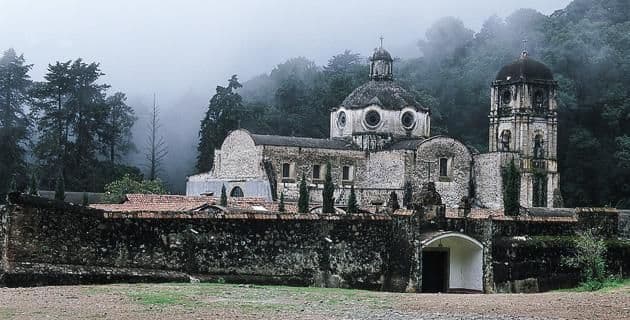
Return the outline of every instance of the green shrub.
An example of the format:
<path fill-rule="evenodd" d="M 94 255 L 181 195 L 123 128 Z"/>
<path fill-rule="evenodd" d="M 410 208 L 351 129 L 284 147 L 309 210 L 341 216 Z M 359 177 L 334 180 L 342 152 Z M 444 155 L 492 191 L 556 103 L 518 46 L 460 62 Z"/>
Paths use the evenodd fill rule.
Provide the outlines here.
<path fill-rule="evenodd" d="M 591 229 L 583 232 L 579 233 L 575 241 L 575 250 L 572 256 L 563 258 L 563 264 L 567 266 L 579 269 L 583 280 L 582 286 L 589 288 L 594 291 L 602 288 L 604 283 L 608 278 L 606 270 L 606 260 L 605 262 L 606 246 L 604 240 L 597 237 Z"/>
<path fill-rule="evenodd" d="M 125 195 L 134 193 L 143 194 L 164 194 L 167 192 L 162 182 L 158 179 L 152 181 L 135 179 L 131 175 L 127 174 L 120 179 L 110 183 L 105 186 L 105 190 L 104 201 L 108 203 L 121 203 L 124 199 Z"/>

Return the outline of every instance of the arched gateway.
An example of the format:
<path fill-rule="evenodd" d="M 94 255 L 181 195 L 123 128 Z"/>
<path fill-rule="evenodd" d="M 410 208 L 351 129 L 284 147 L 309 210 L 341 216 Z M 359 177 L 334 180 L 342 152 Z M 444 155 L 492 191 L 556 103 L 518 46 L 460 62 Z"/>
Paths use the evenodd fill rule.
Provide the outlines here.
<path fill-rule="evenodd" d="M 456 232 L 434 232 L 421 235 L 422 257 L 422 292 L 483 292 L 483 244 L 477 240 L 467 235 Z"/>

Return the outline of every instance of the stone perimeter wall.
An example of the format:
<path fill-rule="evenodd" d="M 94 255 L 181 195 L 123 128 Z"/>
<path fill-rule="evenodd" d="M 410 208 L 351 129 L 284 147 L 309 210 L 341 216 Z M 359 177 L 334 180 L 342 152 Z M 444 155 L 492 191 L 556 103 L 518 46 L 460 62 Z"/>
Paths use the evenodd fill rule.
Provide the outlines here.
<path fill-rule="evenodd" d="M 350 217 L 343 219 L 320 219 L 313 215 L 307 215 L 293 219 L 238 218 L 230 219 L 223 217 L 197 219 L 193 218 L 147 219 L 105 218 L 102 211 L 66 205 L 60 207 L 10 206 L 3 216 L 9 216 L 0 229 L 11 228 L 8 240 L 0 251 L 8 255 L 8 263 L 0 268 L 0 284 L 15 286 L 62 283 L 85 283 L 123 281 L 189 281 L 188 275 L 209 280 L 221 278 L 235 282 L 287 284 L 361 288 L 381 290 L 389 262 L 390 242 L 390 219 L 379 220 L 369 217 Z"/>
<path fill-rule="evenodd" d="M 577 271 L 561 266 L 561 256 L 572 253 L 576 231 L 594 229 L 607 239 L 608 249 L 607 258 L 611 271 L 630 276 L 630 241 L 621 239 L 623 219 L 615 209 L 576 209 L 575 219 L 477 219 L 436 217 L 432 220 L 424 219 L 422 212 L 412 216 L 379 215 L 375 216 L 323 216 L 314 214 L 290 216 L 246 214 L 180 218 L 152 218 L 106 217 L 102 211 L 22 195 L 30 203 L 8 206 L 0 211 L 0 285 L 16 286 L 54 284 L 168 281 L 189 281 L 191 276 L 210 281 L 222 278 L 229 282 L 304 285 L 396 291 L 419 291 L 421 287 L 421 255 L 418 261 L 417 235 L 438 230 L 450 230 L 464 233 L 484 243 L 484 291 L 489 292 L 543 291 L 575 284 L 578 280 Z M 531 288 L 523 288 L 523 283 L 530 284 Z"/>

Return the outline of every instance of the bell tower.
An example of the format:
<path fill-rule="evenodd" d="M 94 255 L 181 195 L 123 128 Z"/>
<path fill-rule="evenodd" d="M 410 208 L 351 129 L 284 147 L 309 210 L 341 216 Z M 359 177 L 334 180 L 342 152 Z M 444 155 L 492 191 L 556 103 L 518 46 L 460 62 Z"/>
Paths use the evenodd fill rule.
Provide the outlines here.
<path fill-rule="evenodd" d="M 491 86 L 491 108 L 489 116 L 489 152 L 497 152 L 514 153 L 520 160 L 517 164 L 521 174 L 520 205 L 524 207 L 549 207 L 561 205 L 554 194 L 559 195 L 559 177 L 557 165 L 557 104 L 556 97 L 557 83 L 553 78 L 552 72 L 543 64 L 529 57 L 527 52 L 524 48 L 518 60 L 503 67 L 497 75 Z"/>

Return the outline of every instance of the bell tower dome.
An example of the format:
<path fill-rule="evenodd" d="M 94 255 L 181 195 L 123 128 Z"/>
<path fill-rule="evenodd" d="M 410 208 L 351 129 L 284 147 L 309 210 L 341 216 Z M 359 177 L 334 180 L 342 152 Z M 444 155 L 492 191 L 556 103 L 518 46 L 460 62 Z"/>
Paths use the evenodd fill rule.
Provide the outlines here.
<path fill-rule="evenodd" d="M 525 207 L 552 207 L 554 200 L 553 194 L 559 191 L 559 177 L 557 165 L 557 105 L 556 96 L 557 84 L 550 69 L 542 63 L 529 57 L 527 50 L 523 49 L 519 59 L 503 67 L 498 73 L 491 86 L 491 107 L 489 115 L 489 152 L 507 152 L 514 153 L 520 160 L 519 166 L 521 173 L 520 204 Z"/>
<path fill-rule="evenodd" d="M 370 80 L 393 80 L 393 60 L 389 52 L 383 48 L 382 44 L 383 38 L 380 38 L 381 42 L 380 47 L 375 50 L 370 60 Z"/>

